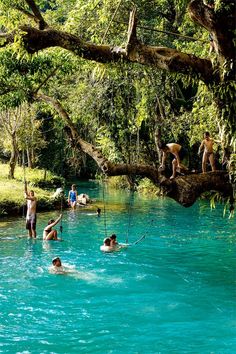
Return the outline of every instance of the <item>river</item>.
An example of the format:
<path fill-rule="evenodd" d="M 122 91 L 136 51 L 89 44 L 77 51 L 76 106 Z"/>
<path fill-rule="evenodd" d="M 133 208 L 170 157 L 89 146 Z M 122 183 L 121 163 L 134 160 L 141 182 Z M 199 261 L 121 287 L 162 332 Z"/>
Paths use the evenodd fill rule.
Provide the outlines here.
<path fill-rule="evenodd" d="M 35 240 L 27 239 L 22 218 L 3 219 L 0 223 L 0 270 L 1 274 L 0 291 L 0 353 L 38 353 L 159 354 L 207 353 L 222 354 L 232 354 L 236 352 L 236 312 L 235 308 L 236 292 L 236 221 L 223 216 L 223 205 L 218 205 L 212 210 L 207 202 L 197 202 L 193 207 L 185 209 L 172 200 L 141 197 L 136 194 L 130 205 L 129 193 L 122 191 L 102 190 L 98 183 L 79 183 L 79 193 L 86 193 L 95 200 L 89 207 L 63 211 L 63 223 L 62 242 L 42 242 L 42 230 L 48 219 L 57 217 L 57 212 L 43 213 L 38 214 L 37 232 L 39 237 Z M 144 235 L 142 241 L 121 251 L 108 254 L 102 253 L 99 248 L 105 236 L 115 232 L 119 241 L 133 243 Z M 51 274 L 48 269 L 54 256 L 59 256 L 63 263 L 72 271 L 67 275 Z M 102 206 L 102 214 L 100 218 L 96 216 L 96 206 Z"/>

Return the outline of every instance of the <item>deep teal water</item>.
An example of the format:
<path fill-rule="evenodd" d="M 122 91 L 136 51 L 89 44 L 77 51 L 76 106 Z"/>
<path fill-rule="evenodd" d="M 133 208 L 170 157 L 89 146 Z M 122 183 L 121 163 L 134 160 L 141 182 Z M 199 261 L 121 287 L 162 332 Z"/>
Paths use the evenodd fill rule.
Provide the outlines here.
<path fill-rule="evenodd" d="M 63 242 L 42 242 L 41 236 L 44 224 L 57 212 L 38 214 L 38 240 L 29 240 L 25 237 L 24 222 L 21 218 L 0 222 L 0 353 L 110 353 L 114 354 L 127 353 L 134 354 L 191 353 L 232 354 L 236 352 L 236 267 L 236 219 L 223 218 L 223 206 L 218 206 L 211 212 L 208 203 L 196 203 L 193 207 L 185 209 L 173 201 L 150 199 L 136 196 L 131 213 L 129 238 L 129 242 L 133 242 L 146 232 L 146 238 L 137 245 L 117 253 L 105 254 L 100 252 L 99 247 L 104 237 L 104 216 L 97 218 L 95 214 L 96 206 L 102 204 L 102 192 L 96 184 L 80 185 L 80 192 L 86 192 L 97 200 L 90 209 L 79 209 L 75 211 L 65 211 L 63 222 Z M 124 242 L 129 224 L 128 207 L 129 209 L 127 193 L 106 191 L 106 218 L 108 234 L 115 232 L 120 242 Z M 60 256 L 63 262 L 72 266 L 80 273 L 69 276 L 50 274 L 48 268 L 54 256 Z"/>

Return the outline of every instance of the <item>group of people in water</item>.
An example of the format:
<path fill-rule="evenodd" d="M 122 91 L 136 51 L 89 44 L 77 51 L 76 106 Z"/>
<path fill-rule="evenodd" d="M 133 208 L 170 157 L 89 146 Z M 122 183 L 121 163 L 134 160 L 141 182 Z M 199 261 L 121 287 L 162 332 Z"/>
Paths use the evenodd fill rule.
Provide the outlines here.
<path fill-rule="evenodd" d="M 172 162 L 172 174 L 170 179 L 174 179 L 179 171 L 183 172 L 188 170 L 184 163 L 187 156 L 187 152 L 180 144 L 174 143 L 169 143 L 158 146 L 162 152 L 162 159 L 160 169 L 165 169 L 166 158 L 168 154 L 172 154 L 174 158 Z M 36 213 L 36 209 L 37 201 L 33 190 L 28 191 L 27 187 L 27 183 L 25 183 L 25 198 L 27 203 L 26 227 L 29 237 L 36 238 L 36 224 L 37 220 Z M 207 164 L 209 161 L 212 171 L 215 171 L 215 165 L 213 149 L 214 141 L 210 136 L 209 132 L 204 132 L 204 138 L 201 143 L 198 153 L 200 154 L 203 149 L 202 164 L 202 171 L 204 174 L 207 170 Z M 48 241 L 59 241 L 57 230 L 53 228 L 62 220 L 62 214 L 60 214 L 58 218 L 49 220 L 43 231 L 43 240 Z M 87 197 L 84 193 L 79 200 L 75 184 L 72 184 L 71 189 L 68 194 L 68 204 L 72 209 L 76 209 L 76 205 L 87 205 Z M 103 241 L 103 245 L 99 248 L 102 252 L 112 252 L 128 246 L 117 243 L 116 234 L 112 234 L 110 237 L 106 237 Z M 61 261 L 59 256 L 52 261 L 54 267 L 59 268 L 61 267 Z M 97 207 L 97 216 L 101 216 L 101 209 Z"/>
<path fill-rule="evenodd" d="M 28 191 L 27 187 L 27 183 L 25 181 L 25 187 L 24 192 L 27 203 L 26 226 L 27 231 L 28 229 L 28 236 L 31 238 L 36 238 L 36 224 L 37 220 L 36 209 L 37 201 L 33 190 Z M 54 220 L 53 218 L 49 220 L 47 225 L 43 231 L 43 240 L 48 241 L 52 240 L 59 241 L 58 234 L 57 230 L 52 228 L 60 222 L 62 218 L 62 214 L 60 214 L 58 218 Z M 68 194 L 68 203 L 71 207 L 73 209 L 76 207 L 75 204 L 78 200 L 78 195 L 76 190 L 76 186 L 77 185 L 73 184 Z M 101 213 L 101 208 L 98 207 L 96 211 L 97 216 L 100 217 Z M 87 200 L 86 196 L 84 193 L 82 196 Z M 86 202 L 84 201 L 83 205 L 85 205 Z"/>

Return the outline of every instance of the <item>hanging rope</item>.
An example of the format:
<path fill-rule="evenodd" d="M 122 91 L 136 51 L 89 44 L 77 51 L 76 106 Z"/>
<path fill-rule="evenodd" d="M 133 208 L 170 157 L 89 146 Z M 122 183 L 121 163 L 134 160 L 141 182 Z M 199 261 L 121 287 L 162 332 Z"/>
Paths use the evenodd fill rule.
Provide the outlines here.
<path fill-rule="evenodd" d="M 23 179 L 24 191 L 25 193 L 26 178 L 25 163 L 25 153 L 23 149 L 22 154 L 22 158 L 23 174 Z M 25 215 L 25 199 L 23 203 L 22 214 L 22 219 L 24 219 Z"/>
<path fill-rule="evenodd" d="M 104 41 L 107 34 L 114 19 L 117 13 L 122 2 L 122 0 L 120 0 L 115 10 L 111 19 L 105 32 L 101 41 L 101 43 L 102 45 Z"/>
<path fill-rule="evenodd" d="M 63 141 L 63 128 L 61 131 L 61 138 L 60 155 L 61 171 L 61 177 L 63 177 L 63 161 L 62 157 L 63 153 L 62 155 Z M 63 206 L 64 192 L 63 193 L 62 191 L 64 191 L 64 185 L 63 187 L 61 184 L 61 190 L 62 188 L 61 193 L 61 201 L 60 210 L 62 216 L 63 213 Z M 62 240 L 63 225 L 62 222 L 63 216 L 60 221 L 60 226 L 59 230 L 60 228 L 61 240 Z"/>
<path fill-rule="evenodd" d="M 104 216 L 103 221 L 104 219 L 104 232 L 106 238 L 107 236 L 107 219 L 106 212 L 105 197 L 105 176 L 104 174 L 102 179 L 103 191 L 103 202 Z"/>
<path fill-rule="evenodd" d="M 126 244 L 130 243 L 129 242 L 129 237 L 131 226 L 132 213 L 134 198 L 134 191 L 132 191 L 134 190 L 130 191 L 129 201 L 128 212 L 128 224 L 126 236 Z"/>
<path fill-rule="evenodd" d="M 154 220 L 152 219 L 149 225 L 151 226 L 147 229 L 146 228 L 146 232 L 139 238 L 134 242 L 133 241 L 132 245 L 136 245 L 137 244 L 143 240 L 145 239 L 148 234 L 150 230 L 150 228 L 152 225 Z"/>

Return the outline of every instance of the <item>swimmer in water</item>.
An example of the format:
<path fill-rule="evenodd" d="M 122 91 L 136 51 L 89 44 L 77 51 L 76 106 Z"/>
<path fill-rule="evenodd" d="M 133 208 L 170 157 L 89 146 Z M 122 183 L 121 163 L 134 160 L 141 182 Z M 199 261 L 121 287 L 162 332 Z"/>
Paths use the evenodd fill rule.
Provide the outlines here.
<path fill-rule="evenodd" d="M 94 274 L 90 272 L 81 272 L 75 269 L 75 267 L 68 264 L 62 265 L 61 259 L 59 257 L 55 257 L 52 261 L 52 266 L 49 268 L 49 272 L 53 274 L 61 274 L 71 276 L 76 279 L 90 281 L 95 281 L 97 280 L 97 276 Z"/>
<path fill-rule="evenodd" d="M 97 208 L 97 216 L 100 217 L 101 215 L 101 208 Z"/>
<path fill-rule="evenodd" d="M 48 225 L 44 228 L 43 235 L 43 240 L 47 241 L 52 240 L 56 241 L 60 241 L 60 240 L 57 236 L 57 230 L 53 230 L 52 228 L 61 220 L 62 216 L 62 214 L 60 214 L 60 216 L 55 220 L 52 219 L 48 221 Z"/>
<path fill-rule="evenodd" d="M 100 250 L 104 252 L 110 252 L 119 251 L 123 248 L 127 248 L 129 246 L 127 245 L 122 245 L 117 243 L 116 240 L 116 236 L 114 233 L 111 237 L 105 238 L 101 247 L 100 245 Z M 112 240 L 111 238 L 112 237 Z"/>
<path fill-rule="evenodd" d="M 101 247 L 100 245 L 100 250 L 104 252 L 110 252 L 114 251 L 114 247 L 112 246 L 111 245 L 111 241 L 109 237 L 107 239 L 106 237 L 103 241 L 103 245 Z"/>
<path fill-rule="evenodd" d="M 52 268 L 51 266 L 49 270 L 51 273 L 62 274 L 66 274 L 66 272 L 63 266 L 62 267 L 61 259 L 59 257 L 55 257 L 52 261 Z"/>
<path fill-rule="evenodd" d="M 117 236 L 114 234 L 113 233 L 110 237 L 110 242 L 111 240 L 110 244 L 113 248 L 114 247 L 118 245 L 118 242 L 116 240 Z"/>

